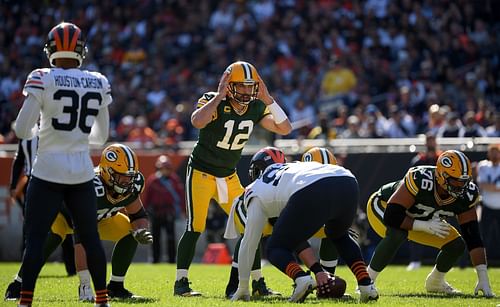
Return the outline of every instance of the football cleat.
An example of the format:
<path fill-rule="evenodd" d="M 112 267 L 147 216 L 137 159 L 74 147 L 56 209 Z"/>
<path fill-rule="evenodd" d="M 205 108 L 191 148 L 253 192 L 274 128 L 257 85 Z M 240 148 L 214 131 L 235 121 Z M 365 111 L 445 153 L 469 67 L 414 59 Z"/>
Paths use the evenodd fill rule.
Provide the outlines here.
<path fill-rule="evenodd" d="M 142 297 L 140 296 L 135 295 L 123 286 L 123 283 L 115 283 L 111 282 L 111 283 L 107 285 L 108 295 L 109 298 L 114 299 L 142 299 Z"/>
<path fill-rule="evenodd" d="M 452 295 L 459 294 L 462 292 L 454 288 L 447 282 L 443 279 L 439 279 L 435 278 L 429 274 L 426 279 L 425 284 L 425 285 L 427 292 L 434 293 L 442 293 Z"/>
<path fill-rule="evenodd" d="M 413 261 L 411 262 L 410 262 L 406 269 L 407 271 L 411 271 L 419 269 L 421 266 L 421 262 L 419 261 Z"/>
<path fill-rule="evenodd" d="M 293 302 L 302 303 L 310 293 L 312 293 L 314 288 L 316 288 L 316 282 L 312 276 L 308 275 L 304 276 L 302 276 L 295 279 L 294 290 L 290 298 L 289 299 L 290 302 Z"/>
<path fill-rule="evenodd" d="M 14 281 L 9 284 L 7 289 L 5 293 L 4 300 L 9 301 L 17 300 L 20 298 L 21 284 L 19 281 L 14 280 Z"/>
<path fill-rule="evenodd" d="M 190 283 L 187 277 L 184 277 L 179 280 L 176 280 L 174 286 L 174 295 L 189 297 L 194 296 L 201 296 L 201 292 L 194 291 L 191 289 L 189 285 Z"/>
<path fill-rule="evenodd" d="M 253 280 L 252 283 L 252 296 L 281 296 L 281 293 L 271 290 L 273 289 L 268 288 L 265 282 L 264 277 L 262 277 L 258 280 Z"/>
<path fill-rule="evenodd" d="M 378 300 L 379 296 L 378 291 L 375 286 L 373 282 L 369 285 L 363 286 L 364 285 L 359 285 L 357 290 L 359 290 L 360 298 L 360 302 L 365 303 L 369 301 L 371 301 Z"/>
<path fill-rule="evenodd" d="M 93 302 L 96 300 L 95 299 L 92 288 L 91 288 L 90 284 L 80 284 L 78 289 L 79 297 L 79 301 L 84 302 Z"/>

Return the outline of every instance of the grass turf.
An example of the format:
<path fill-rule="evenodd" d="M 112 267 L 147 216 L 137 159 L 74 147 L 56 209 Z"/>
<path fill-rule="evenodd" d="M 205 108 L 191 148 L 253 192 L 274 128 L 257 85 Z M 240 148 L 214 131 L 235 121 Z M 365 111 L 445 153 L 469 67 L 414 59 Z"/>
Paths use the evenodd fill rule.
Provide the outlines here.
<path fill-rule="evenodd" d="M 224 291 L 229 274 L 230 266 L 193 264 L 189 273 L 191 285 L 194 290 L 202 292 L 205 296 L 188 298 L 173 296 L 173 287 L 175 276 L 175 265 L 162 264 L 158 265 L 133 263 L 129 271 L 124 285 L 135 294 L 142 296 L 146 299 L 139 301 L 112 301 L 111 306 L 174 306 L 178 307 L 205 306 L 280 306 L 291 305 L 286 300 L 292 291 L 292 281 L 283 274 L 271 266 L 265 266 L 263 270 L 268 286 L 283 293 L 283 297 L 279 298 L 258 299 L 249 303 L 243 302 L 232 303 L 224 298 Z M 431 267 L 423 267 L 415 271 L 407 272 L 403 266 L 390 266 L 378 276 L 377 285 L 380 295 L 378 302 L 369 303 L 384 306 L 500 306 L 500 298 L 487 299 L 482 297 L 474 297 L 473 292 L 477 278 L 474 270 L 470 268 L 462 269 L 455 268 L 446 276 L 449 283 L 462 291 L 463 295 L 451 297 L 447 296 L 426 294 L 424 287 L 424 281 Z M 66 277 L 63 264 L 51 263 L 44 267 L 39 277 L 35 293 L 34 306 L 93 306 L 91 303 L 78 303 L 78 277 Z M 357 304 L 358 295 L 354 294 L 356 285 L 354 278 L 345 266 L 341 266 L 337 273 L 347 281 L 347 293 L 352 295 L 354 299 L 338 300 L 317 300 L 313 294 L 309 296 L 303 305 L 318 306 L 328 306 L 352 304 Z M 19 263 L 0 263 L 0 279 L 3 292 L 17 271 Z M 490 281 L 494 292 L 500 295 L 500 268 L 491 268 L 489 272 Z M 15 302 L 8 302 L 0 301 L 0 306 L 16 306 Z M 108 277 L 111 270 L 108 266 Z"/>

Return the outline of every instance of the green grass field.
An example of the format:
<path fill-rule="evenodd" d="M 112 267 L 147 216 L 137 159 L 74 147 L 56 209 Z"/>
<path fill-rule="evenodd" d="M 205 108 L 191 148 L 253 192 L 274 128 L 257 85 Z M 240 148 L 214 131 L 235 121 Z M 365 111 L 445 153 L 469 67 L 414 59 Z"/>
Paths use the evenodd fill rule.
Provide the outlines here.
<path fill-rule="evenodd" d="M 290 306 L 286 299 L 292 292 L 292 282 L 283 274 L 271 266 L 264 267 L 263 271 L 269 286 L 284 294 L 283 298 L 257 300 L 249 303 L 243 302 L 232 303 L 224 298 L 224 291 L 229 273 L 230 266 L 206 265 L 194 264 L 190 271 L 190 278 L 193 289 L 204 293 L 203 297 L 191 298 L 173 297 L 173 285 L 175 277 L 175 265 L 158 265 L 135 263 L 130 268 L 126 281 L 126 287 L 136 294 L 144 296 L 145 300 L 138 302 L 127 301 L 123 302 L 113 301 L 111 306 L 174 306 L 178 307 L 189 306 L 266 306 Z M 377 281 L 377 286 L 381 296 L 379 300 L 370 304 L 385 306 L 500 306 L 500 298 L 488 299 L 473 296 L 473 292 L 476 280 L 476 275 L 473 269 L 453 269 L 447 276 L 447 280 L 455 287 L 461 290 L 464 294 L 460 296 L 451 297 L 427 294 L 424 289 L 424 280 L 431 267 L 424 267 L 414 272 L 406 272 L 403 266 L 391 266 L 382 273 Z M 34 306 L 94 306 L 88 303 L 79 303 L 77 295 L 78 277 L 66 277 L 63 264 L 49 264 L 44 267 L 38 280 Z M 0 275 L 2 295 L 18 268 L 18 263 L 1 263 L 0 268 Z M 358 304 L 357 300 L 317 300 L 314 295 L 310 295 L 303 305 L 318 306 L 326 306 L 352 304 Z M 348 284 L 347 292 L 357 299 L 357 295 L 353 293 L 356 286 L 352 275 L 344 265 L 338 269 L 338 274 L 346 280 Z M 494 292 L 500 294 L 500 269 L 489 269 L 489 276 Z M 0 306 L 16 306 L 15 302 L 7 302 L 1 301 Z"/>

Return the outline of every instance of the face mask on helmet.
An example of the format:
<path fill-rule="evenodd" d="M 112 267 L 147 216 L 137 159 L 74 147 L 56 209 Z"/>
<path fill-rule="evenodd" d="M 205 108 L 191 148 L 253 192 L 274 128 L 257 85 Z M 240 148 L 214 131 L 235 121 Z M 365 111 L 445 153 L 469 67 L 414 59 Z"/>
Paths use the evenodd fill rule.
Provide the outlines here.
<path fill-rule="evenodd" d="M 280 149 L 273 147 L 265 147 L 254 154 L 251 160 L 249 170 L 249 176 L 252 182 L 259 178 L 265 169 L 269 166 L 276 163 L 286 163 L 285 153 Z"/>
<path fill-rule="evenodd" d="M 230 76 L 228 82 L 229 92 L 229 96 L 238 103 L 244 105 L 248 105 L 249 103 L 257 98 L 259 87 L 259 79 L 258 74 L 255 68 L 251 64 L 242 61 L 238 61 L 230 65 L 226 70 L 230 72 Z"/>
<path fill-rule="evenodd" d="M 99 165 L 101 176 L 106 185 L 119 194 L 124 194 L 128 192 L 132 189 L 134 180 L 138 173 L 138 160 L 136 154 L 127 146 L 120 144 L 115 144 L 107 147 L 103 151 Z"/>
<path fill-rule="evenodd" d="M 448 150 L 441 154 L 437 161 L 436 170 L 436 179 L 438 184 L 449 193 L 452 197 L 457 198 L 463 197 L 467 187 L 472 179 L 471 167 L 469 159 L 461 152 L 453 150 Z"/>
<path fill-rule="evenodd" d="M 55 66 L 55 59 L 64 58 L 74 59 L 78 61 L 78 67 L 80 67 L 87 52 L 87 48 L 80 28 L 73 24 L 72 23 L 62 22 L 50 30 L 44 50 L 51 66 Z"/>
<path fill-rule="evenodd" d="M 306 151 L 302 156 L 301 161 L 304 162 L 311 162 L 313 161 L 318 162 L 324 164 L 328 164 L 337 165 L 337 161 L 333 153 L 329 150 L 326 148 L 314 147 Z"/>

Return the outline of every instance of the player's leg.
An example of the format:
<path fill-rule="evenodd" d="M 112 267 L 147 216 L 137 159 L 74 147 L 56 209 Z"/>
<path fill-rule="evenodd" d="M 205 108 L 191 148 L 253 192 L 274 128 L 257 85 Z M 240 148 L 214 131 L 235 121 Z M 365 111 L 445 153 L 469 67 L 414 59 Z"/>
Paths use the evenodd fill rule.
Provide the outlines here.
<path fill-rule="evenodd" d="M 338 252 L 335 246 L 332 241 L 326 238 L 322 238 L 320 244 L 319 252 L 320 258 L 320 263 L 323 269 L 324 269 L 333 275 L 335 274 L 336 267 L 338 264 Z"/>
<path fill-rule="evenodd" d="M 91 276 L 87 265 L 85 249 L 81 243 L 79 238 L 77 234 L 74 234 L 74 243 L 75 265 L 78 277 L 80 282 L 78 287 L 79 301 L 86 302 L 95 302 L 95 297 L 91 285 Z"/>
<path fill-rule="evenodd" d="M 62 251 L 62 256 L 66 271 L 68 276 L 72 276 L 76 274 L 75 260 L 74 249 L 74 243 L 72 235 L 68 235 L 62 243 L 61 245 Z"/>
<path fill-rule="evenodd" d="M 206 221 L 210 199 L 214 197 L 216 190 L 215 177 L 192 168 L 188 165 L 186 180 L 186 210 L 187 218 L 186 229 L 179 242 L 177 250 L 177 262 L 176 281 L 174 287 L 174 295 L 187 296 L 198 296 L 201 294 L 192 290 L 189 285 L 188 274 L 188 270 L 194 256 L 197 241 L 201 233 L 205 229 Z"/>
<path fill-rule="evenodd" d="M 130 232 L 132 230 L 132 226 L 128 217 L 121 213 L 118 213 L 114 216 L 103 220 L 98 223 L 98 228 L 101 240 L 116 242 L 112 255 L 111 263 L 112 267 L 112 272 L 108 286 L 107 284 L 108 294 L 110 298 L 127 299 L 129 298 L 138 297 L 124 287 L 124 283 L 126 274 L 135 254 L 138 244 Z"/>
<path fill-rule="evenodd" d="M 161 258 L 161 221 L 162 218 L 154 214 L 150 217 L 151 225 L 151 229 L 154 240 L 151 246 L 153 255 L 153 263 L 159 263 Z"/>
<path fill-rule="evenodd" d="M 95 297 L 96 304 L 104 304 L 108 301 L 106 286 L 106 259 L 103 247 L 101 243 L 97 229 L 97 222 L 96 218 L 97 206 L 97 200 L 93 181 L 89 181 L 84 183 L 70 186 L 65 192 L 65 196 L 64 201 L 73 219 L 75 230 L 86 252 L 86 258 L 88 267 L 93 281 L 96 298 Z"/>
<path fill-rule="evenodd" d="M 328 187 L 324 189 L 329 191 L 330 202 L 332 211 L 329 219 L 325 224 L 325 232 L 327 236 L 334 244 L 341 257 L 342 257 L 356 278 L 360 292 L 360 299 L 362 302 L 378 299 L 378 293 L 371 279 L 368 274 L 366 264 L 364 260 L 359 246 L 349 233 L 349 228 L 352 224 L 356 214 L 359 195 L 359 188 L 356 179 L 349 177 L 338 177 L 330 179 Z"/>
<path fill-rule="evenodd" d="M 64 186 L 59 184 L 48 182 L 35 177 L 32 177 L 28 186 L 25 219 L 26 243 L 26 247 L 23 258 L 23 275 L 20 304 L 24 305 L 28 305 L 32 303 L 33 296 L 36 280 L 43 264 L 43 246 L 49 232 L 51 226 L 62 204 Z"/>

